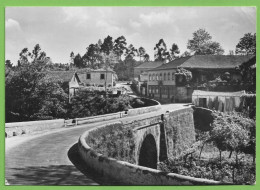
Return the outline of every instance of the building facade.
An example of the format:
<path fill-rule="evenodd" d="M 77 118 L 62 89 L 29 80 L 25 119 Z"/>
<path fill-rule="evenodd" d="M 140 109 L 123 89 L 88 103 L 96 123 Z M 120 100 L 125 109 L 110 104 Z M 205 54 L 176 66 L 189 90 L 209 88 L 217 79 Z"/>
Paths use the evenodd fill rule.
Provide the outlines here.
<path fill-rule="evenodd" d="M 186 58 L 182 58 L 176 59 L 170 62 L 153 69 L 148 70 L 148 96 L 157 99 L 164 100 L 167 102 L 174 102 L 179 101 L 178 93 L 176 93 L 182 89 L 176 87 L 176 81 L 175 74 L 177 70 L 178 66 L 179 66 L 185 62 L 190 57 L 184 57 Z"/>
<path fill-rule="evenodd" d="M 192 95 L 193 91 L 198 89 L 211 91 L 228 92 L 233 92 L 237 91 L 246 90 L 247 88 L 245 84 L 241 85 L 242 76 L 239 67 L 243 64 L 248 62 L 255 57 L 251 55 L 246 56 L 244 55 L 193 55 L 195 56 L 190 56 L 176 59 L 168 63 L 152 69 L 148 70 L 148 96 L 159 100 L 162 102 L 192 102 Z M 191 72 L 192 78 L 189 82 L 185 82 L 179 81 L 180 77 L 175 77 L 176 70 L 183 68 Z"/>
<path fill-rule="evenodd" d="M 105 87 L 105 85 L 108 87 L 113 87 L 115 84 L 116 79 L 116 75 L 114 71 L 110 69 L 104 70 L 106 69 L 98 69 L 96 70 L 87 70 L 82 72 L 82 71 L 77 73 L 78 76 L 80 81 L 83 86 L 90 86 L 101 87 Z"/>
<path fill-rule="evenodd" d="M 136 79 L 140 78 L 140 75 L 146 72 L 151 69 L 161 66 L 164 63 L 161 61 L 147 61 L 136 67 L 134 67 L 134 78 Z"/>

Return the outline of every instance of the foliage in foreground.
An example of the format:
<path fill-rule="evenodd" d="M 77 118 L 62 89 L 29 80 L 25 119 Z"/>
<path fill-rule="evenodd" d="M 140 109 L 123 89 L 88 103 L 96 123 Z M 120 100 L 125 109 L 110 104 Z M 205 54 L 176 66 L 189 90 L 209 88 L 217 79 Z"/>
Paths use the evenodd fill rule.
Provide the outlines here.
<path fill-rule="evenodd" d="M 149 106 L 149 101 L 144 103 L 141 99 L 137 98 L 133 98 L 127 95 L 121 95 L 116 97 L 110 96 L 105 97 L 104 95 L 95 93 L 91 93 L 88 91 L 80 91 L 73 97 L 69 106 L 68 118 L 85 117 L 99 115 L 113 113 L 123 111 L 127 111 L 128 109 Z"/>
<path fill-rule="evenodd" d="M 10 72 L 6 77 L 6 84 L 5 88 L 6 92 L 6 122 L 15 122 L 24 121 L 39 120 L 59 118 L 64 118 L 66 113 L 66 101 L 68 100 L 68 96 L 63 90 L 60 85 L 59 81 L 49 78 L 45 73 L 45 64 L 41 62 L 35 62 L 31 63 L 25 63 L 17 68 L 14 72 Z"/>
<path fill-rule="evenodd" d="M 239 113 L 228 113 L 214 112 L 213 115 L 214 119 L 211 130 L 207 132 L 196 131 L 197 133 L 197 142 L 187 150 L 183 152 L 183 154 L 176 158 L 171 158 L 161 163 L 159 163 L 158 168 L 164 171 L 187 175 L 195 177 L 211 179 L 224 182 L 224 183 L 245 184 L 255 184 L 255 121 L 251 119 L 244 117 Z M 208 158 L 209 157 L 203 158 L 204 153 L 206 155 L 214 155 L 214 157 Z M 217 149 L 220 154 L 214 154 Z M 211 148 L 206 149 L 207 145 Z M 232 157 L 233 152 L 235 153 Z"/>
<path fill-rule="evenodd" d="M 113 113 L 121 111 L 124 111 L 130 108 L 132 108 L 131 104 L 132 98 L 128 96 L 124 95 L 122 95 L 118 97 L 105 97 L 104 95 L 92 94 L 91 94 L 87 91 L 82 91 L 77 93 L 72 99 L 70 105 L 68 116 L 71 118 L 92 116 L 104 114 Z"/>
<path fill-rule="evenodd" d="M 94 131 L 90 132 L 87 142 L 93 149 L 99 153 L 103 154 L 105 156 L 117 159 L 118 160 L 126 161 L 131 163 L 135 163 L 134 152 L 135 147 L 132 128 L 128 127 L 123 127 L 121 123 L 117 123 L 119 124 L 114 124 L 98 129 Z"/>
<path fill-rule="evenodd" d="M 214 180 L 218 181 L 222 181 L 223 183 L 246 184 L 255 184 L 255 163 L 250 163 L 241 158 L 238 163 L 233 159 L 225 159 L 220 163 L 218 158 L 207 160 L 202 160 L 197 157 L 191 157 L 185 161 L 182 159 L 170 159 L 164 162 L 159 163 L 158 168 L 163 171 L 176 173 L 189 176 Z"/>

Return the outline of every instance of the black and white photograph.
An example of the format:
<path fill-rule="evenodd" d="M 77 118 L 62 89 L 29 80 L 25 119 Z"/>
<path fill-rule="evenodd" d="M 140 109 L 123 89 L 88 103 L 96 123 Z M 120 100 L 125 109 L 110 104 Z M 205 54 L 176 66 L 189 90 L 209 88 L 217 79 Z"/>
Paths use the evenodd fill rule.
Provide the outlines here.
<path fill-rule="evenodd" d="M 27 6 L 16 7 L 6 6 L 5 11 L 5 185 L 14 186 L 20 185 L 37 186 L 122 186 L 137 186 L 255 185 L 256 181 L 256 7 L 245 6 L 193 7 L 125 7 L 108 6 L 48 7 Z"/>

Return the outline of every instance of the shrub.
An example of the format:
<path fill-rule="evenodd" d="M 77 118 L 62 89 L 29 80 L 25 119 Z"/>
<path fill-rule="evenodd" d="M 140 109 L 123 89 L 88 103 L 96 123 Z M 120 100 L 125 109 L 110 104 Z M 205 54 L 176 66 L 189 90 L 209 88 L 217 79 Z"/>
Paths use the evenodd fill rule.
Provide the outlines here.
<path fill-rule="evenodd" d="M 135 147 L 133 136 L 133 132 L 131 128 L 129 127 L 123 127 L 121 123 L 116 123 L 118 124 L 112 124 L 94 131 L 90 132 L 88 139 L 87 137 L 87 142 L 93 149 L 99 153 L 103 154 L 105 156 L 114 158 L 118 160 L 126 161 L 131 163 L 135 163 L 134 153 Z"/>

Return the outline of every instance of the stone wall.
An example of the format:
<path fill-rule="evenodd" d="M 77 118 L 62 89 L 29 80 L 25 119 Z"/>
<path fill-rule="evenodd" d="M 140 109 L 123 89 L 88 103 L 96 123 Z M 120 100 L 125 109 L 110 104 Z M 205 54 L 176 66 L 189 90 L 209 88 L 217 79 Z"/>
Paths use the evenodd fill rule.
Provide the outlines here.
<path fill-rule="evenodd" d="M 180 155 L 182 151 L 183 151 L 192 145 L 195 141 L 195 133 L 193 117 L 193 109 L 189 107 L 179 110 L 169 111 L 166 115 L 165 113 L 164 122 L 165 132 L 166 136 L 167 156 L 168 158 L 173 157 Z"/>
<path fill-rule="evenodd" d="M 130 109 L 127 111 L 127 115 L 130 116 L 138 115 L 151 112 L 156 111 L 161 109 L 161 106 L 159 105 L 155 106 L 145 107 L 140 108 Z"/>
<path fill-rule="evenodd" d="M 59 119 L 55 120 L 50 120 L 34 121 L 22 122 L 6 123 L 5 126 L 6 137 L 16 136 L 24 134 L 32 133 L 32 132 L 48 130 L 53 129 L 60 128 L 64 127 L 65 120 L 63 119 Z"/>
<path fill-rule="evenodd" d="M 159 149 L 160 143 L 160 128 L 161 116 L 160 115 L 152 117 L 151 117 L 133 121 L 124 123 L 124 127 L 129 128 L 130 128 L 133 130 L 133 134 L 135 143 L 135 163 L 139 165 L 138 160 L 140 151 L 142 144 L 143 141 L 148 134 L 152 134 L 154 137 L 156 142 L 157 150 L 159 150 Z M 159 151 L 158 152 L 157 158 L 159 158 Z"/>
<path fill-rule="evenodd" d="M 102 182 L 107 184 L 108 183 L 112 185 L 212 185 L 221 184 L 221 182 L 204 179 L 197 178 L 171 173 L 164 172 L 146 167 L 140 166 L 126 162 L 107 157 L 94 151 L 86 142 L 90 135 L 91 131 L 97 130 L 97 128 L 85 132 L 80 138 L 78 143 L 79 153 L 84 163 L 85 167 L 98 175 Z M 191 110 L 186 110 L 186 112 L 181 114 L 188 114 L 190 118 Z M 150 122 L 147 120 L 143 120 L 140 122 Z M 155 121 L 159 118 L 150 118 Z M 99 126 L 98 129 L 102 128 L 107 126 Z M 180 121 L 182 116 L 180 116 Z"/>

